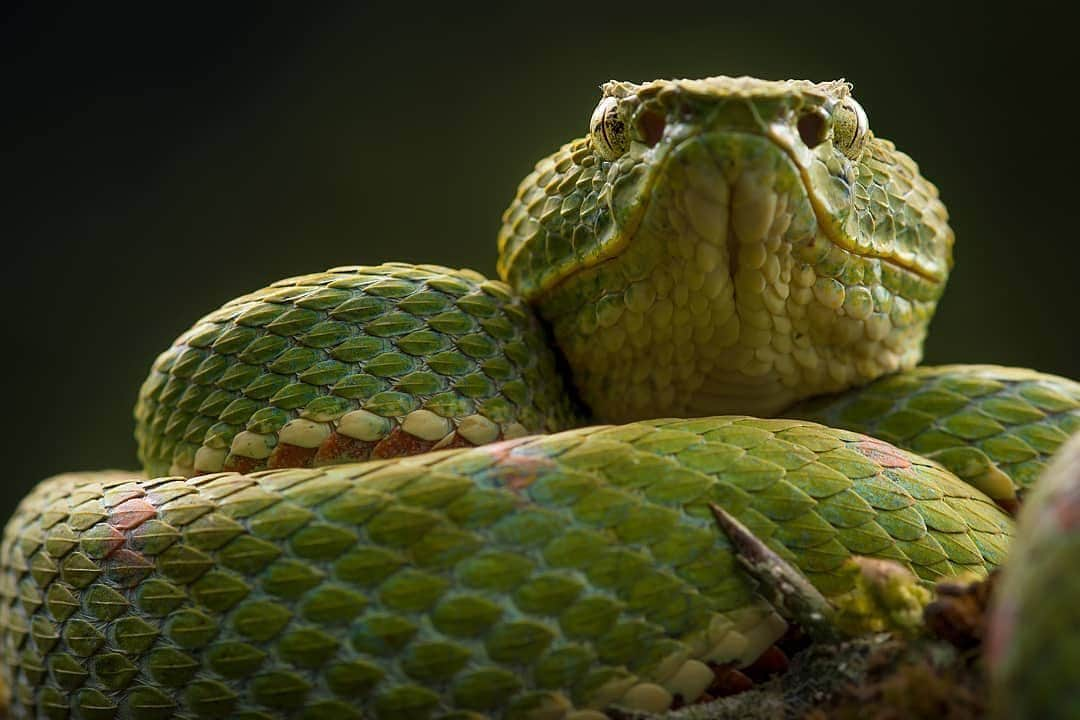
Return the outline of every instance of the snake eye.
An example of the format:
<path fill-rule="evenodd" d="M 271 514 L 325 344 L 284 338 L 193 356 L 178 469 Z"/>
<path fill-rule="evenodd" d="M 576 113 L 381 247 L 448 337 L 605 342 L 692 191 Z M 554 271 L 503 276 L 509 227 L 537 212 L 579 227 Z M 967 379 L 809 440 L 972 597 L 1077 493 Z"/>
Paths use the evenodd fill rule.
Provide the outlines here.
<path fill-rule="evenodd" d="M 605 160 L 615 160 L 628 150 L 630 143 L 630 139 L 625 124 L 618 114 L 618 104 L 616 99 L 612 97 L 605 97 L 595 109 L 590 122 L 590 133 L 594 149 Z"/>
<path fill-rule="evenodd" d="M 797 129 L 802 140 L 807 147 L 812 149 L 824 142 L 827 136 L 827 119 L 823 112 L 819 109 L 815 109 L 805 113 L 798 118 L 797 125 Z"/>
<path fill-rule="evenodd" d="M 867 117 L 862 107 L 853 99 L 849 97 L 844 99 L 842 103 L 835 108 L 833 119 L 833 145 L 849 158 L 857 159 L 861 153 L 867 137 L 869 129 Z"/>

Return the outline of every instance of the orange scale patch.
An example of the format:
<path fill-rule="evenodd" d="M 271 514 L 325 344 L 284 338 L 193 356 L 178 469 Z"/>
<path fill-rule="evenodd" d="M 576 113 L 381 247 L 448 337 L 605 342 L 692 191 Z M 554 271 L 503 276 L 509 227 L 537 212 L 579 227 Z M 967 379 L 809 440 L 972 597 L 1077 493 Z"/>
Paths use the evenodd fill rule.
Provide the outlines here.
<path fill-rule="evenodd" d="M 318 466 L 349 462 L 357 462 L 367 460 L 371 457 L 372 451 L 378 443 L 374 441 L 359 440 L 333 431 L 328 438 L 317 448 L 313 460 L 313 465 Z"/>
<path fill-rule="evenodd" d="M 865 456 L 885 468 L 909 468 L 913 464 L 903 452 L 889 444 L 873 438 L 868 438 L 854 444 L 852 447 Z"/>
<path fill-rule="evenodd" d="M 319 448 L 305 448 L 287 443 L 279 442 L 266 460 L 266 467 L 270 469 L 283 468 L 304 468 L 311 467 Z"/>
<path fill-rule="evenodd" d="M 135 528 L 147 521 L 156 517 L 157 512 L 153 505 L 144 497 L 133 497 L 117 505 L 111 509 L 107 521 L 109 525 L 120 531 L 127 531 Z"/>
<path fill-rule="evenodd" d="M 424 440 L 404 431 L 399 427 L 395 427 L 388 435 L 376 444 L 372 451 L 371 458 L 388 458 L 420 454 L 430 451 L 437 442 Z"/>
<path fill-rule="evenodd" d="M 492 445 L 483 446 L 498 460 L 497 464 L 485 471 L 485 475 L 511 491 L 520 492 L 535 483 L 539 477 L 558 465 L 549 456 L 528 454 L 527 450 L 523 452 L 513 452 L 516 447 L 526 441 L 527 437 L 500 442 Z"/>

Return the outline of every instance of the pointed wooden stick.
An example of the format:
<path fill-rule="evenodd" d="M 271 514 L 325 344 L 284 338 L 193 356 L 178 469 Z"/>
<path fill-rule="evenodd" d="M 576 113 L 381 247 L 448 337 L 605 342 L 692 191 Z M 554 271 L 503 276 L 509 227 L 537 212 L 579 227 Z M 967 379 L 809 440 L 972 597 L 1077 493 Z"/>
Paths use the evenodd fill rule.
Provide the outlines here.
<path fill-rule="evenodd" d="M 800 625 L 815 641 L 832 643 L 843 641 L 845 637 L 832 622 L 834 608 L 822 594 L 793 566 L 769 548 L 755 535 L 740 522 L 718 505 L 710 503 L 710 508 L 718 525 L 731 543 L 739 562 L 759 584 L 759 589 L 781 616 Z"/>

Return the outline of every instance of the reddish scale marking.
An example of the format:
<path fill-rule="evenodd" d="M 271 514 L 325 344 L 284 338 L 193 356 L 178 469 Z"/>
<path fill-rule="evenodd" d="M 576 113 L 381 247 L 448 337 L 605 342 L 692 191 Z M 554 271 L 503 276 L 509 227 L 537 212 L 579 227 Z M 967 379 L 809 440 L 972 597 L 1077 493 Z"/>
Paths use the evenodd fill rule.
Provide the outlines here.
<path fill-rule="evenodd" d="M 311 467 L 318 448 L 305 448 L 287 443 L 279 442 L 267 459 L 267 469 L 290 468 L 306 468 Z"/>
<path fill-rule="evenodd" d="M 305 448 L 291 444 L 279 442 L 265 461 L 229 454 L 223 466 L 224 471 L 248 473 L 266 469 L 297 468 L 308 468 L 352 462 L 361 462 L 371 459 L 384 459 L 416 455 L 431 451 L 438 442 L 420 439 L 402 430 L 400 426 L 394 428 L 387 436 L 378 441 L 367 441 L 359 440 L 334 432 L 316 448 Z M 448 449 L 475 446 L 470 442 L 455 432 L 451 440 L 439 448 Z"/>
<path fill-rule="evenodd" d="M 154 563 L 137 549 L 143 544 L 139 530 L 147 521 L 158 518 L 158 511 L 140 490 L 133 489 L 118 503 L 110 508 L 106 521 L 112 533 L 109 543 L 110 547 L 105 556 L 105 567 L 108 578 L 121 587 L 134 588 L 154 570 Z"/>
<path fill-rule="evenodd" d="M 526 452 L 518 453 L 513 451 L 532 438 L 524 437 L 496 442 L 483 447 L 497 462 L 483 474 L 499 484 L 518 494 L 536 481 L 540 474 L 555 467 L 556 463 L 545 455 L 530 454 Z"/>
<path fill-rule="evenodd" d="M 435 445 L 435 441 L 423 440 L 404 431 L 398 425 L 388 435 L 376 444 L 372 451 L 371 458 L 381 459 L 413 455 L 428 452 Z"/>
<path fill-rule="evenodd" d="M 110 511 L 108 522 L 110 526 L 122 532 L 134 529 L 145 522 L 157 516 L 157 511 L 145 497 L 132 497 L 114 506 Z"/>
<path fill-rule="evenodd" d="M 335 431 L 318 448 L 313 462 L 316 466 L 347 462 L 359 462 L 369 459 L 377 441 L 366 441 L 353 438 L 343 435 Z"/>
<path fill-rule="evenodd" d="M 869 459 L 886 468 L 910 468 L 913 464 L 903 452 L 885 442 L 872 438 L 867 438 L 852 445 L 852 447 Z"/>

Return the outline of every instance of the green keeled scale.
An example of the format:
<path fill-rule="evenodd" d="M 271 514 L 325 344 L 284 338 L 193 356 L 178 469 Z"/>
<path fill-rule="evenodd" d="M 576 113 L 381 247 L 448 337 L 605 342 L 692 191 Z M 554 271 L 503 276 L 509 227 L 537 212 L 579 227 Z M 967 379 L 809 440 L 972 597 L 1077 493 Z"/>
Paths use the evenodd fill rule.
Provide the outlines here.
<path fill-rule="evenodd" d="M 635 692 L 651 700 L 696 697 L 712 679 L 703 661 L 750 661 L 782 633 L 785 625 L 755 593 L 710 517 L 707 502 L 721 504 L 831 595 L 845 591 L 851 577 L 837 568 L 852 552 L 896 559 L 927 580 L 964 571 L 980 574 L 1002 561 L 1013 524 L 988 498 L 929 462 L 864 436 L 798 421 L 725 417 L 592 428 L 407 459 L 323 468 L 140 481 L 120 474 L 63 476 L 41 485 L 21 506 L 4 539 L 4 651 L 18 705 L 51 716 L 104 717 L 277 717 L 281 716 L 409 718 L 443 716 L 449 708 L 510 717 L 551 717 L 572 710 L 598 710 Z"/>

